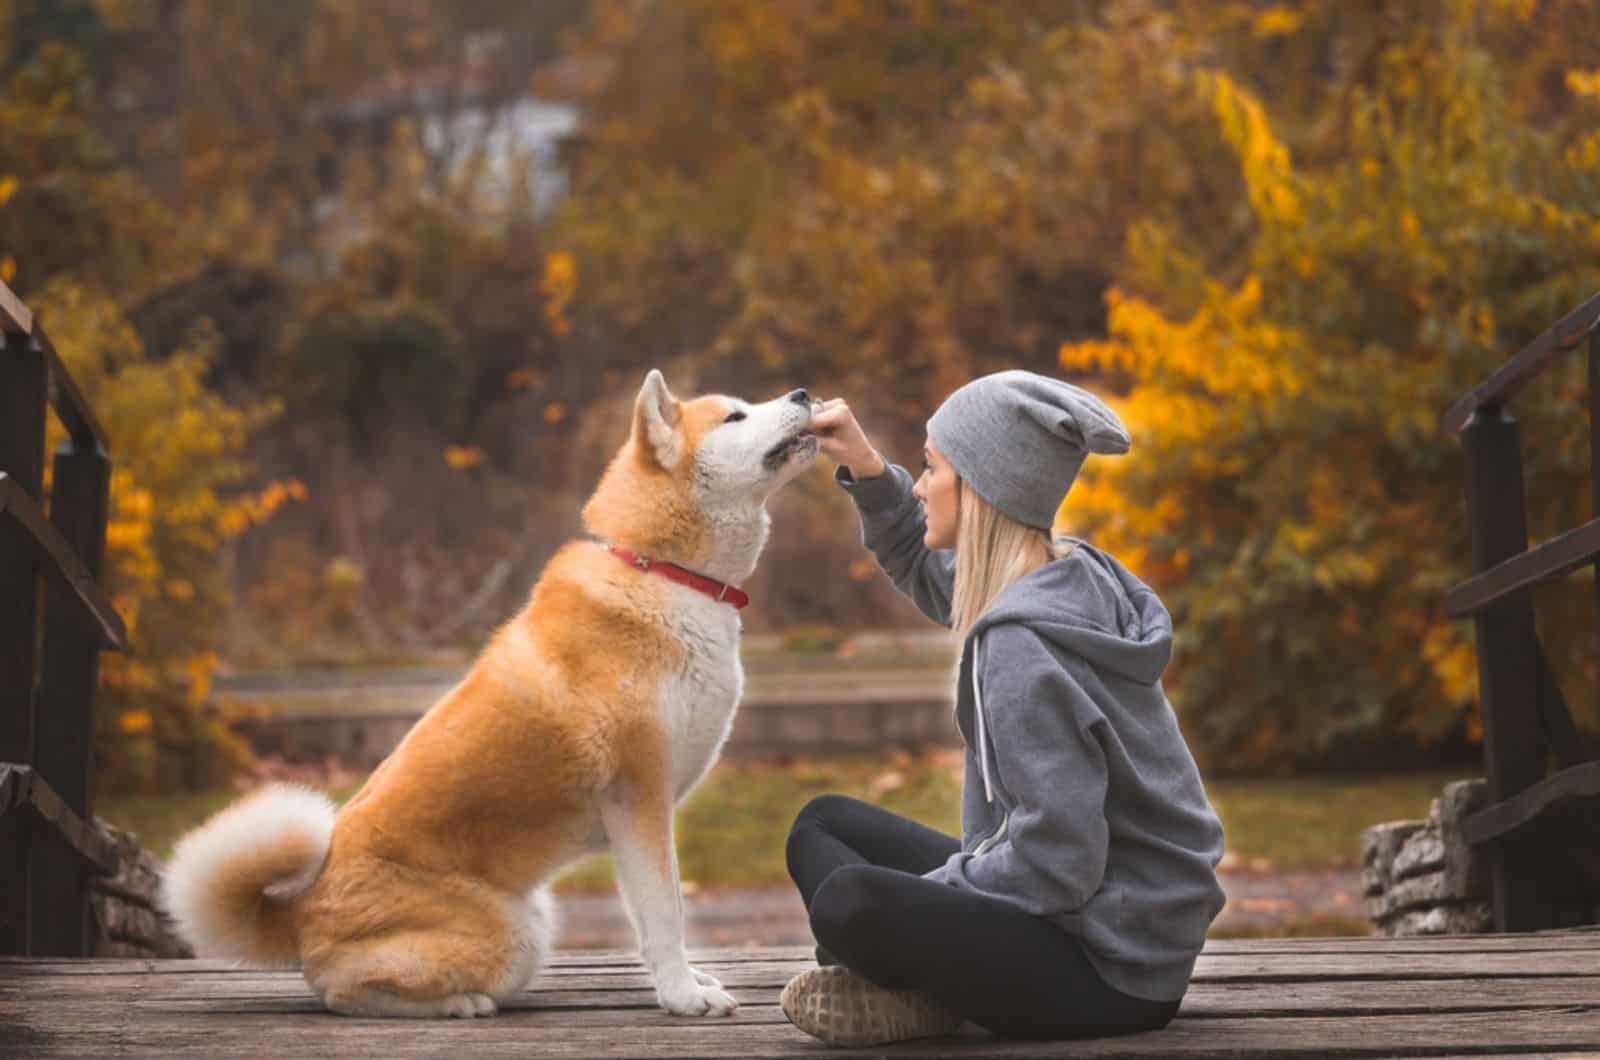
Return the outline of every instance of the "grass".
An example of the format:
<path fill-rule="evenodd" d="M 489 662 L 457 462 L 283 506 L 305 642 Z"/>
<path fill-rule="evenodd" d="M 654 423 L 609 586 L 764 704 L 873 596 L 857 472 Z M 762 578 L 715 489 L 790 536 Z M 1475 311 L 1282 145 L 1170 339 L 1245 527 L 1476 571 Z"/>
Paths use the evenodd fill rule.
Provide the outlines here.
<path fill-rule="evenodd" d="M 799 761 L 789 764 L 723 762 L 678 811 L 678 839 L 681 874 L 689 886 L 725 887 L 785 884 L 783 849 L 790 821 L 810 798 L 828 791 L 861 797 L 950 833 L 959 833 L 960 753 L 944 750 L 914 757 L 903 753 L 886 759 L 858 757 Z M 1434 772 L 1352 780 L 1336 778 L 1220 780 L 1207 785 L 1223 822 L 1233 863 L 1242 868 L 1292 870 L 1358 866 L 1360 831 L 1378 822 L 1425 816 L 1431 799 L 1461 772 Z M 227 791 L 191 795 L 104 799 L 99 813 L 110 822 L 136 833 L 158 857 L 167 858 L 177 837 L 237 796 Z M 595 857 L 577 866 L 562 879 L 562 890 L 611 887 L 609 857 Z M 350 797 L 359 785 L 354 783 L 330 792 L 337 801 Z"/>
<path fill-rule="evenodd" d="M 1245 860 L 1245 867 L 1285 870 L 1356 867 L 1360 864 L 1359 834 L 1365 829 L 1380 822 L 1425 818 L 1431 802 L 1447 783 L 1471 776 L 1470 770 L 1453 770 L 1358 778 L 1321 777 L 1282 779 L 1241 779 L 1210 782 L 1207 789 L 1224 824 L 1227 846 Z"/>

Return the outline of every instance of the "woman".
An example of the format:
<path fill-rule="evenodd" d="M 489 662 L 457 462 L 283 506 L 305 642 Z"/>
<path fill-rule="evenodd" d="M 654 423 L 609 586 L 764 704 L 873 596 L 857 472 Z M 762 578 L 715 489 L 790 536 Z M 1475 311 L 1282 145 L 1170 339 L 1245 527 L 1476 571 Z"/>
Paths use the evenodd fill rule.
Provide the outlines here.
<path fill-rule="evenodd" d="M 822 966 L 796 977 L 782 992 L 783 1009 L 794 1024 L 826 1042 L 870 1044 L 952 1032 L 966 1019 L 1005 1037 L 1056 1038 L 1111 1035 L 1163 1027 L 1178 1009 L 1211 921 L 1224 903 L 1214 869 L 1223 852 L 1223 833 L 1159 680 L 1171 652 L 1171 619 L 1155 593 L 1112 557 L 1081 541 L 1052 542 L 1053 515 L 1088 453 L 1126 453 L 1130 441 L 1116 414 L 1087 390 L 1033 373 L 1010 370 L 981 378 L 953 392 L 928 421 L 924 468 L 918 480 L 878 455 L 842 399 L 818 405 L 813 428 L 861 514 L 865 542 L 891 578 L 930 618 L 962 635 L 956 720 L 967 745 L 961 841 L 861 801 L 825 794 L 801 810 L 787 842 L 788 868 L 807 906 Z"/>

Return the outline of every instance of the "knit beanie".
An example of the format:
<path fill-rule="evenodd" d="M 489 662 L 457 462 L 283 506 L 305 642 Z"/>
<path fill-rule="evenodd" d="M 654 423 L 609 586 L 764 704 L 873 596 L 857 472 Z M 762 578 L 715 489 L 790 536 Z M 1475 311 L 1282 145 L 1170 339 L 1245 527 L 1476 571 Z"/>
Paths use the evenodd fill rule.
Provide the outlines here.
<path fill-rule="evenodd" d="M 983 376 L 952 392 L 927 422 L 928 439 L 987 503 L 1025 525 L 1048 530 L 1088 453 L 1122 454 L 1128 451 L 1131 440 L 1119 418 L 1100 398 L 1078 386 L 1028 371 L 1010 370 Z"/>

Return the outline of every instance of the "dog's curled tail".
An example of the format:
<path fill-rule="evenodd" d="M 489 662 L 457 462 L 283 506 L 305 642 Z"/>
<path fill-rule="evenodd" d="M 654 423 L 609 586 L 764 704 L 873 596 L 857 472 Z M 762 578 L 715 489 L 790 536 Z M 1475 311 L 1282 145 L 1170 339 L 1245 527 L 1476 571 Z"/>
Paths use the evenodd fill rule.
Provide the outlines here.
<path fill-rule="evenodd" d="M 198 956 L 236 959 L 264 965 L 295 965 L 299 962 L 298 935 L 294 918 L 294 902 L 317 880 L 330 846 L 335 810 L 329 799 L 315 791 L 291 785 L 270 785 L 214 815 L 178 843 L 161 884 L 161 902 Z"/>

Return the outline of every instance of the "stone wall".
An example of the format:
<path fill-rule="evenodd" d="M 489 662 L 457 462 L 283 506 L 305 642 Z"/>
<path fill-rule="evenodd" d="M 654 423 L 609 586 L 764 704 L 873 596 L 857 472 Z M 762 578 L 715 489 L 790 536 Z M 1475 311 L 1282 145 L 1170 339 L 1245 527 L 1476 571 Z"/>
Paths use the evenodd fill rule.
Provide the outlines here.
<path fill-rule="evenodd" d="M 1384 823 L 1362 833 L 1362 849 L 1368 912 L 1380 934 L 1392 936 L 1486 932 L 1492 930 L 1487 861 L 1461 837 L 1461 820 L 1489 804 L 1486 780 L 1451 782 L 1433 802 L 1427 820 Z"/>
<path fill-rule="evenodd" d="M 94 940 L 93 955 L 97 957 L 191 957 L 193 953 L 173 932 L 169 921 L 156 910 L 156 897 L 161 867 L 159 861 L 140 845 L 136 836 L 113 827 L 97 817 L 96 825 L 117 847 L 120 857 L 120 872 L 113 878 L 91 877 L 91 922 Z"/>

